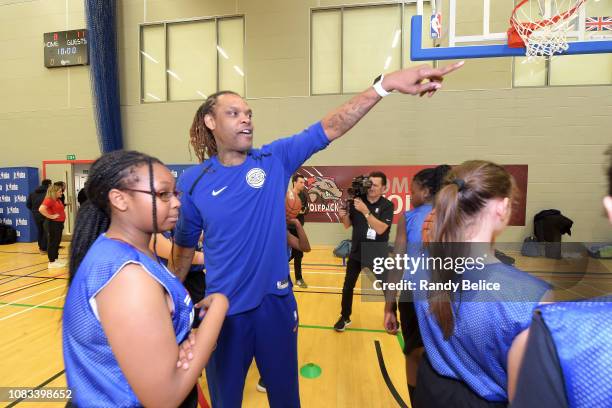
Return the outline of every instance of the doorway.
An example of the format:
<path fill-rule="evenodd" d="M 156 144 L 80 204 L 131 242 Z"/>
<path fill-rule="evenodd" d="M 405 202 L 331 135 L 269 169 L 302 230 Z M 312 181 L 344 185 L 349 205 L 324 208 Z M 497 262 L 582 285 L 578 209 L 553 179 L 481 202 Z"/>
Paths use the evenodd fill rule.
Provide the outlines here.
<path fill-rule="evenodd" d="M 42 178 L 51 179 L 53 182 L 60 181 L 66 182 L 65 201 L 66 221 L 64 227 L 64 234 L 70 236 L 72 235 L 78 207 L 77 195 L 84 186 L 86 180 L 93 160 L 49 160 L 43 161 L 42 168 Z"/>

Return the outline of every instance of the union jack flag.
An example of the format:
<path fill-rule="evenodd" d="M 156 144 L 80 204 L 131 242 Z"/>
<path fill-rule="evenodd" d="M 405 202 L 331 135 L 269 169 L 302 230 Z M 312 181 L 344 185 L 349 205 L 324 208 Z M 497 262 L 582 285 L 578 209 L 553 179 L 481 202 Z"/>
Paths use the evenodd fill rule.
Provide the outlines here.
<path fill-rule="evenodd" d="M 586 17 L 586 31 L 612 31 L 612 17 L 609 16 L 605 17 Z"/>

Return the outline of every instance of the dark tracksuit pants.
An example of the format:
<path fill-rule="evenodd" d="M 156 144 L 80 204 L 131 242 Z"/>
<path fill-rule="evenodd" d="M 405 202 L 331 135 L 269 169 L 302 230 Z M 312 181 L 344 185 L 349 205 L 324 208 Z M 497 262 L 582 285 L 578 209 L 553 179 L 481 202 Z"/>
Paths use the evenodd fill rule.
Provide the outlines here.
<path fill-rule="evenodd" d="M 346 267 L 346 273 L 342 293 L 342 307 L 341 314 L 344 319 L 349 319 L 352 313 L 352 308 L 353 296 L 354 288 L 358 279 L 363 265 L 359 261 L 349 258 Z"/>
<path fill-rule="evenodd" d="M 64 226 L 64 222 L 59 222 L 51 220 L 47 220 L 46 222 L 48 234 L 47 251 L 49 262 L 53 262 L 58 259 L 59 249 L 62 237 L 62 233 Z"/>
<path fill-rule="evenodd" d="M 47 234 L 45 222 L 47 220 L 44 216 L 39 213 L 33 213 L 33 216 L 38 233 L 38 246 L 40 250 L 45 251 L 47 250 Z"/>

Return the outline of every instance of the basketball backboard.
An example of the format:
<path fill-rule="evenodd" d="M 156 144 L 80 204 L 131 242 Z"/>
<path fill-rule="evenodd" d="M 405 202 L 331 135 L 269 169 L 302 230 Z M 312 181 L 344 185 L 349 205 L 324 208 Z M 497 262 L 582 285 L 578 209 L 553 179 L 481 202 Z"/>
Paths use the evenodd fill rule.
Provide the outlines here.
<path fill-rule="evenodd" d="M 462 9 L 458 9 L 457 0 L 417 0 L 417 15 L 413 16 L 411 22 L 411 59 L 415 61 L 526 56 L 526 48 L 510 48 L 507 43 L 507 32 L 499 29 L 510 29 L 510 18 L 515 5 L 512 0 L 495 0 L 494 6 L 492 0 L 474 0 L 473 3 L 483 2 L 481 8 L 469 7 L 466 2 L 461 2 Z M 612 0 L 588 0 L 576 9 L 576 13 L 566 23 L 568 49 L 556 55 L 592 54 L 597 53 L 612 53 Z M 525 14 L 531 14 L 532 18 L 551 18 L 558 14 L 560 10 L 570 4 L 570 0 L 529 0 L 523 6 Z M 423 38 L 423 24 L 429 25 L 435 47 L 427 47 L 423 44 L 431 43 L 431 38 Z M 432 15 L 424 15 L 424 3 L 431 3 Z M 462 35 L 464 27 L 468 27 L 469 35 Z M 481 21 L 481 25 L 475 33 L 474 25 Z M 497 32 L 492 27 L 498 28 Z"/>

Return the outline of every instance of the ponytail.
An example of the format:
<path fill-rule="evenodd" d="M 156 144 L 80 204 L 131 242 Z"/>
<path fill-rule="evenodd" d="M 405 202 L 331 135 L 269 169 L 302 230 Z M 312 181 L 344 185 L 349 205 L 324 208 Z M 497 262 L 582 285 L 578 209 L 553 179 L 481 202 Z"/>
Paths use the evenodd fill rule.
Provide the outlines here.
<path fill-rule="evenodd" d="M 503 167 L 493 163 L 484 161 L 468 161 L 454 168 L 446 177 L 440 190 L 437 194 L 435 200 L 435 212 L 436 216 L 433 231 L 432 242 L 427 244 L 430 256 L 436 259 L 458 258 L 468 256 L 470 249 L 470 244 L 466 242 L 466 233 L 475 226 L 480 213 L 490 199 L 507 197 L 511 199 L 516 195 L 516 188 L 513 178 Z M 453 296 L 452 291 L 431 291 L 429 299 L 430 310 L 437 321 L 445 337 L 449 338 L 454 331 Z M 446 282 L 456 279 L 457 275 L 453 269 L 446 269 L 434 262 L 435 266 L 431 272 L 433 282 Z"/>
<path fill-rule="evenodd" d="M 461 224 L 458 199 L 459 187 L 455 184 L 449 184 L 437 193 L 436 200 L 436 219 L 434 225 L 434 242 L 428 243 L 429 254 L 435 259 L 444 259 L 451 254 L 452 248 L 459 240 L 459 233 Z M 446 339 L 454 332 L 454 319 L 452 307 L 452 292 L 443 290 L 430 291 L 429 303 L 431 312 L 436 319 Z M 455 278 L 454 271 L 435 264 L 431 271 L 431 278 L 433 282 L 448 282 Z"/>

